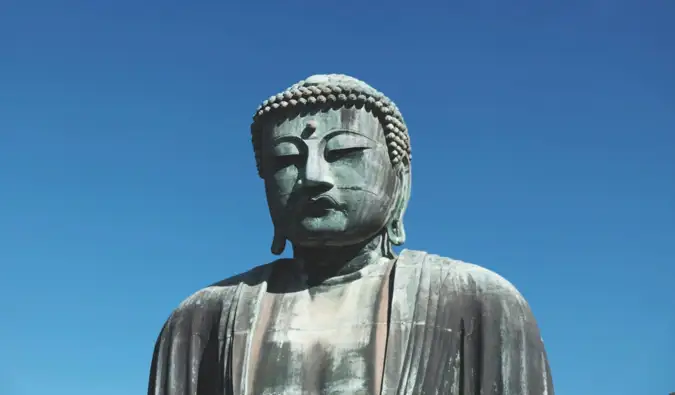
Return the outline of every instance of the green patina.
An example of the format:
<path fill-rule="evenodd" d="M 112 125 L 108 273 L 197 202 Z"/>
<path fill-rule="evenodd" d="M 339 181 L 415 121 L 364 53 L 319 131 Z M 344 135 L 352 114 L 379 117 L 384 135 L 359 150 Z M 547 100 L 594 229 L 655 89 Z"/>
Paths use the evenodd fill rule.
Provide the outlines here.
<path fill-rule="evenodd" d="M 545 350 L 535 319 L 525 299 L 508 281 L 485 268 L 419 251 L 404 250 L 397 257 L 391 247 L 405 243 L 403 217 L 410 197 L 411 175 L 410 138 L 403 118 L 395 103 L 366 83 L 342 74 L 315 75 L 264 101 L 254 116 L 251 132 L 258 173 L 264 181 L 269 210 L 274 226 L 272 253 L 281 254 L 289 240 L 293 247 L 293 258 L 274 261 L 202 289 L 183 301 L 167 321 L 154 349 L 149 395 L 330 394 L 354 394 L 553 395 L 552 381 Z"/>

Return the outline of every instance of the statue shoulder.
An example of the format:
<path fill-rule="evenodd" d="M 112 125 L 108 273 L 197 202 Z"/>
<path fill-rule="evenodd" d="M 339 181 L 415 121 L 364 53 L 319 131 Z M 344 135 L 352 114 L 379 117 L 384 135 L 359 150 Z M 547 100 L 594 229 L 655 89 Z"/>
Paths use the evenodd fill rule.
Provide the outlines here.
<path fill-rule="evenodd" d="M 484 267 L 471 263 L 455 259 L 417 251 L 407 251 L 408 256 L 416 256 L 421 258 L 422 271 L 427 270 L 438 273 L 442 276 L 443 288 L 450 291 L 472 295 L 486 303 L 496 302 L 527 306 L 527 302 L 519 291 L 513 284 L 497 273 Z"/>
<path fill-rule="evenodd" d="M 222 310 L 225 304 L 231 303 L 236 295 L 238 289 L 242 286 L 246 286 L 253 287 L 267 280 L 273 268 L 280 260 L 255 267 L 247 271 L 222 280 L 199 290 L 183 300 L 173 312 L 172 316 L 179 315 L 197 310 L 208 310 L 215 309 Z"/>

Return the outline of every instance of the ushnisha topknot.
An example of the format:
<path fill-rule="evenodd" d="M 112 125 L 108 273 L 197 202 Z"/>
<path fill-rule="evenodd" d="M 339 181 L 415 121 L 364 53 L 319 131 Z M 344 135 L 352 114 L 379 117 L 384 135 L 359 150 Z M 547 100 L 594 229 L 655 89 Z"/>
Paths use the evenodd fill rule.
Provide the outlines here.
<path fill-rule="evenodd" d="M 285 113 L 325 107 L 343 108 L 348 107 L 364 108 L 379 119 L 385 130 L 385 137 L 391 161 L 395 167 L 404 166 L 409 166 L 411 159 L 411 150 L 408 130 L 402 115 L 396 105 L 383 94 L 361 80 L 342 74 L 328 74 L 324 75 L 314 75 L 293 85 L 284 91 L 266 100 L 258 107 L 251 126 L 252 140 L 258 173 L 262 178 L 261 160 L 262 120 L 271 116 L 280 116 Z"/>

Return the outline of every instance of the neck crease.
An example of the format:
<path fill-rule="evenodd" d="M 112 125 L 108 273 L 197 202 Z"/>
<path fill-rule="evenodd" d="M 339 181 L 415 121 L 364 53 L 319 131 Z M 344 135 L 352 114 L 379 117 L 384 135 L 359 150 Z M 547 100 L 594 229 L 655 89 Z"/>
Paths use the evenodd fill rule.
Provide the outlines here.
<path fill-rule="evenodd" d="M 294 259 L 298 262 L 301 263 L 309 284 L 319 284 L 329 279 L 350 274 L 356 272 L 369 265 L 377 262 L 382 258 L 393 258 L 389 248 L 385 247 L 389 240 L 381 234 L 365 242 L 355 245 L 340 247 L 321 247 L 311 248 L 307 247 L 293 246 Z"/>

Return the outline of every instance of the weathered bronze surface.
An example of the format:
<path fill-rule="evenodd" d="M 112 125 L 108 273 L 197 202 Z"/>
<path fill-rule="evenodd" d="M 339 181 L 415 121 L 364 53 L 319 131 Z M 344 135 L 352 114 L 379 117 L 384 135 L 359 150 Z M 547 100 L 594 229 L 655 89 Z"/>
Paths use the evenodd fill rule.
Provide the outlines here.
<path fill-rule="evenodd" d="M 316 75 L 265 101 L 254 117 L 251 129 L 259 175 L 263 178 L 274 229 L 272 253 L 281 254 L 289 240 L 293 248 L 293 258 L 278 260 L 208 287 L 187 298 L 169 317 L 158 339 L 153 356 L 148 394 L 158 395 L 405 394 L 506 395 L 553 395 L 553 388 L 545 349 L 535 320 L 526 301 L 512 285 L 497 274 L 478 266 L 418 251 L 405 250 L 396 257 L 391 246 L 405 243 L 403 216 L 410 194 L 410 146 L 407 128 L 399 111 L 389 99 L 363 82 L 344 75 Z"/>

